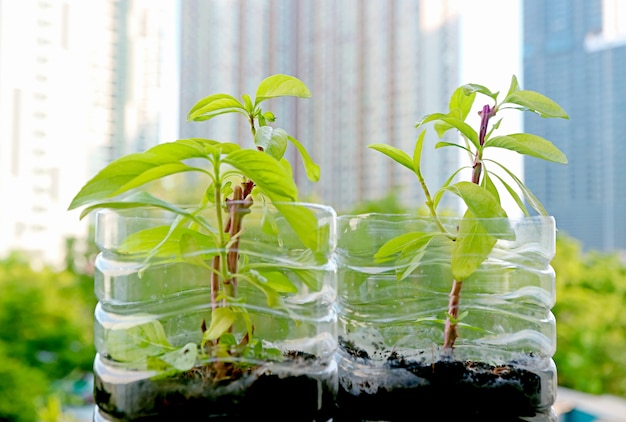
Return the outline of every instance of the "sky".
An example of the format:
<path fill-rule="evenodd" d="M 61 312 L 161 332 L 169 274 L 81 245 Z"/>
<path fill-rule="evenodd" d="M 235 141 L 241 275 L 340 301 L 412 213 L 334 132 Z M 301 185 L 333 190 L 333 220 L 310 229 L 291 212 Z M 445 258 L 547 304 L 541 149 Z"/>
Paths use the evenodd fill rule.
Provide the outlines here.
<path fill-rule="evenodd" d="M 461 54 L 460 71 L 462 83 L 476 83 L 488 87 L 492 92 L 499 91 L 504 95 L 508 89 L 512 75 L 516 75 L 523 90 L 522 57 L 522 7 L 521 0 L 471 0 L 459 2 L 462 8 L 461 35 Z M 520 154 L 503 151 L 498 153 L 498 160 L 506 163 L 507 167 L 523 179 L 523 163 Z M 522 132 L 521 113 L 517 112 L 507 115 L 503 113 L 503 120 L 499 130 L 501 134 Z M 520 214 L 513 200 L 507 200 L 508 194 L 503 197 L 503 206 L 510 215 Z M 475 107 L 481 107 L 487 103 L 479 101 L 487 97 L 477 98 Z"/>

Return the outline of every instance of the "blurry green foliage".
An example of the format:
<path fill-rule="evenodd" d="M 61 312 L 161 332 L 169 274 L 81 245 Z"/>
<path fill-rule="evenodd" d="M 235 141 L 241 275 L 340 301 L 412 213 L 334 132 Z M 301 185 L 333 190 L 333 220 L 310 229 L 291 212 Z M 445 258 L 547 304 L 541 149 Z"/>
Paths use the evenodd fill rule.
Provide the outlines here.
<path fill-rule="evenodd" d="M 557 274 L 557 302 L 553 310 L 557 321 L 557 351 L 554 358 L 557 366 L 559 385 L 584 392 L 596 394 L 610 394 L 626 397 L 626 319 L 623 314 L 626 309 L 626 264 L 617 253 L 583 252 L 580 243 L 564 234 L 557 236 L 557 252 L 552 264 Z"/>
<path fill-rule="evenodd" d="M 380 199 L 375 199 L 362 202 L 356 205 L 348 212 L 345 214 L 358 214 L 375 213 L 403 214 L 409 212 L 408 208 L 402 204 L 398 195 L 397 188 L 389 192 L 386 196 Z"/>
<path fill-rule="evenodd" d="M 48 267 L 33 269 L 26 257 L 13 254 L 0 261 L 0 420 L 19 421 L 37 421 L 37 403 L 42 403 L 58 381 L 91 371 L 95 351 L 93 345 L 93 313 L 96 302 L 93 293 L 93 279 L 91 275 L 81 274 L 72 269 L 59 271 Z"/>

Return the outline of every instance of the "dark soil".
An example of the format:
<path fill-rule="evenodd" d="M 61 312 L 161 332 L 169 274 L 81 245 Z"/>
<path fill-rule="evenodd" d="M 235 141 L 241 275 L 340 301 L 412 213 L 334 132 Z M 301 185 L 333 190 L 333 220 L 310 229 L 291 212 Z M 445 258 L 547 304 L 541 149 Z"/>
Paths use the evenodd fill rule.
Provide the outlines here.
<path fill-rule="evenodd" d="M 217 382 L 207 378 L 207 373 L 215 374 L 214 369 L 200 367 L 162 379 L 145 379 L 123 386 L 105 383 L 96 374 L 95 387 L 95 400 L 103 415 L 104 420 L 116 421 L 148 421 L 152 422 L 186 420 L 237 421 L 267 420 L 278 421 L 305 421 L 315 422 L 331 420 L 336 396 L 336 386 L 332 379 L 327 379 L 306 375 L 275 374 L 265 371 L 229 372 L 229 378 Z M 238 379 L 234 382 L 233 375 Z"/>
<path fill-rule="evenodd" d="M 433 420 L 454 421 L 506 422 L 511 421 L 549 421 L 549 409 L 539 409 L 541 401 L 541 378 L 538 374 L 516 366 L 515 362 L 505 365 L 496 366 L 481 362 L 442 359 L 432 363 L 410 361 L 392 353 L 385 364 L 390 370 L 403 369 L 415 375 L 407 385 L 381 386 L 377 389 L 371 387 L 377 384 L 377 380 L 360 378 L 361 385 L 354 385 L 355 378 L 348 374 L 341 374 L 337 404 L 339 408 L 334 422 L 379 421 L 429 421 Z M 368 358 L 366 351 L 348 351 L 354 359 L 366 362 Z M 343 343 L 344 351 L 347 345 Z"/>

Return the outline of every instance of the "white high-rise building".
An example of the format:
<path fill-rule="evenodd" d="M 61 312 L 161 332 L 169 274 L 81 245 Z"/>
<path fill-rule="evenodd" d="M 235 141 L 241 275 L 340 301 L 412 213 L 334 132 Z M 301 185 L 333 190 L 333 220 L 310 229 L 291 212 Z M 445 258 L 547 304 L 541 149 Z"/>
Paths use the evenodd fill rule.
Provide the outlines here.
<path fill-rule="evenodd" d="M 14 250 L 26 251 L 32 258 L 55 264 L 61 263 L 65 253 L 65 239 L 69 237 L 85 238 L 87 231 L 86 221 L 80 224 L 77 213 L 66 211 L 69 203 L 82 184 L 106 163 L 122 154 L 158 143 L 160 139 L 163 97 L 162 87 L 173 85 L 162 80 L 164 42 L 169 33 L 164 28 L 175 27 L 175 2 L 139 0 L 19 0 L 0 0 L 0 208 L 0 257 Z"/>
<path fill-rule="evenodd" d="M 388 143 L 411 152 L 418 135 L 414 125 L 424 114 L 447 109 L 449 96 L 459 83 L 459 29 L 458 0 L 329 1 L 307 0 L 275 0 L 212 2 L 189 0 L 182 2 L 181 107 L 185 113 L 200 97 L 219 92 L 235 95 L 249 93 L 262 78 L 275 73 L 285 73 L 301 78 L 313 92 L 310 100 L 282 100 L 267 105 L 278 117 L 276 124 L 285 129 L 304 144 L 321 167 L 321 180 L 316 184 L 307 183 L 302 167 L 296 164 L 296 174 L 301 193 L 345 211 L 362 201 L 382 198 L 396 187 L 404 204 L 414 207 L 423 204 L 424 199 L 415 175 L 367 146 L 372 143 Z M 181 118 L 181 137 L 200 136 L 249 143 L 249 131 L 242 125 L 221 116 L 215 122 L 187 123 Z M 449 149 L 437 153 L 438 159 L 423 163 L 426 177 L 433 186 L 439 186 L 456 166 L 459 152 Z"/>

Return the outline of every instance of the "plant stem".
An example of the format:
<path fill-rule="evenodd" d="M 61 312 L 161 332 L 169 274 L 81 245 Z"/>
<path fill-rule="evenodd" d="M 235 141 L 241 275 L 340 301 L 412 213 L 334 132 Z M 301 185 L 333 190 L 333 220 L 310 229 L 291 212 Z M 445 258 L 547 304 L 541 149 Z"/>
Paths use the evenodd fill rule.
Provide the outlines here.
<path fill-rule="evenodd" d="M 460 295 L 462 287 L 462 281 L 453 280 L 453 284 L 452 289 L 449 295 L 448 314 L 446 321 L 444 335 L 444 350 L 452 350 L 456 339 L 458 337 L 457 326 L 458 313 L 459 309 Z"/>
<path fill-rule="evenodd" d="M 448 313 L 446 319 L 444 334 L 444 351 L 451 353 L 458 335 L 457 327 L 458 319 L 460 296 L 463 281 L 454 279 L 452 288 L 449 294 Z M 481 118 L 479 137 L 479 148 L 477 148 L 474 159 L 471 182 L 479 185 L 482 172 L 482 148 L 485 142 L 490 118 L 496 116 L 497 106 L 491 107 L 485 104 L 479 114 Z"/>
<path fill-rule="evenodd" d="M 229 211 L 229 219 L 227 224 L 225 230 L 229 232 L 230 238 L 230 243 L 227 254 L 227 264 L 229 275 L 237 274 L 238 260 L 239 234 L 241 230 L 242 220 L 246 209 L 252 205 L 252 200 L 243 201 L 246 196 L 242 186 L 236 186 L 233 195 L 233 199 L 227 199 L 227 204 Z M 229 286 L 230 293 L 234 298 L 237 288 L 237 282 L 235 276 L 229 279 L 224 281 L 225 286 Z M 246 187 L 245 182 L 243 187 Z"/>

